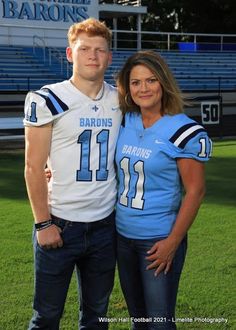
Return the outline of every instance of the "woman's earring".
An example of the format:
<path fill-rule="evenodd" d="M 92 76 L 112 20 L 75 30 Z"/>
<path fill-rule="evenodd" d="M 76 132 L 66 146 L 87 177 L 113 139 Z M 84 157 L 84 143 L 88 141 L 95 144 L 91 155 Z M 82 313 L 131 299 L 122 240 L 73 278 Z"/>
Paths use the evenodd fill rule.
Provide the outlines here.
<path fill-rule="evenodd" d="M 124 100 L 125 98 L 125 102 L 128 107 L 132 107 L 133 106 L 130 94 L 128 93 L 126 94 Z"/>

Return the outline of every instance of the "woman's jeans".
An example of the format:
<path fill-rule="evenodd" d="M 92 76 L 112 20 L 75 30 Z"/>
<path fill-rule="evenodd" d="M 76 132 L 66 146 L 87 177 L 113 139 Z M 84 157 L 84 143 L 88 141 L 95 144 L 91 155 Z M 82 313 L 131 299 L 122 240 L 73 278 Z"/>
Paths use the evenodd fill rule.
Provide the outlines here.
<path fill-rule="evenodd" d="M 163 271 L 157 276 L 154 276 L 155 269 L 149 270 L 145 270 L 150 262 L 145 259 L 148 251 L 158 239 L 144 240 L 128 239 L 118 234 L 118 243 L 117 247 L 119 276 L 123 293 L 125 298 L 132 323 L 132 329 L 143 329 L 147 330 L 156 329 L 176 329 L 175 321 L 175 307 L 179 281 L 185 258 L 187 246 L 187 238 L 184 239 L 176 252 L 170 271 L 165 275 Z"/>
<path fill-rule="evenodd" d="M 57 225 L 62 229 L 62 237 L 64 244 L 61 248 L 47 250 L 40 247 L 37 242 L 35 232 L 34 236 L 35 268 L 35 280 L 34 315 L 30 323 L 29 329 L 58 330 L 60 321 L 63 311 L 67 293 L 74 267 L 77 271 L 80 301 L 80 325 L 79 329 L 108 329 L 108 324 L 104 322 L 99 322 L 99 317 L 106 316 L 108 305 L 109 297 L 113 288 L 116 259 L 116 238 L 114 212 L 111 215 L 100 221 L 89 223 L 70 222 L 62 219 L 56 218 Z"/>

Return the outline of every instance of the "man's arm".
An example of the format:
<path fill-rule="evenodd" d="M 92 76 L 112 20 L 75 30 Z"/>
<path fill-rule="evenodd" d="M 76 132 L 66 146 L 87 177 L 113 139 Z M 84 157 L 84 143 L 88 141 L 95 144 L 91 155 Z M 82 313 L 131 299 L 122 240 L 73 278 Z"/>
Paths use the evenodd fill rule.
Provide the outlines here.
<path fill-rule="evenodd" d="M 47 182 L 44 171 L 50 150 L 52 130 L 52 125 L 48 124 L 40 127 L 25 127 L 25 177 L 27 190 L 35 221 L 35 223 L 43 222 L 51 218 L 48 202 L 48 191 Z M 62 242 L 60 234 L 60 230 L 57 226 L 53 225 L 37 232 L 38 243 L 43 247 L 48 248 L 55 248 L 62 245 Z"/>
<path fill-rule="evenodd" d="M 51 135 L 51 125 L 47 125 L 40 127 L 26 127 L 25 130 L 25 177 L 28 194 L 32 209 L 34 217 L 36 222 L 41 222 L 50 219 L 50 214 L 48 206 L 48 191 L 47 184 L 45 176 L 44 171 L 49 153 L 50 149 Z"/>

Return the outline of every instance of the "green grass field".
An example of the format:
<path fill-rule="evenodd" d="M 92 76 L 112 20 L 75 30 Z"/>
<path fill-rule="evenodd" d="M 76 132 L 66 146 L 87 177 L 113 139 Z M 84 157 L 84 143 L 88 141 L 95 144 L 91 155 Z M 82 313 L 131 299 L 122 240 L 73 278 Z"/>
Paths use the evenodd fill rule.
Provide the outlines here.
<path fill-rule="evenodd" d="M 178 329 L 200 330 L 205 329 L 236 329 L 236 316 L 235 261 L 236 183 L 236 140 L 229 141 L 218 141 L 214 143 L 213 157 L 206 167 L 207 191 L 206 197 L 196 220 L 189 233 L 189 247 L 186 261 L 180 284 L 177 306 L 176 320 Z M 26 194 L 23 173 L 24 158 L 23 151 L 0 151 L 0 260 L 1 264 L 0 277 L 0 330 L 26 330 L 32 311 L 33 277 L 33 261 L 31 240 L 32 224 L 32 215 Z M 119 287 L 118 277 L 111 298 L 108 316 L 114 321 L 110 323 L 110 329 L 129 329 L 129 320 L 122 294 Z M 73 279 L 68 296 L 64 315 L 61 325 L 61 330 L 76 330 L 78 309 L 75 277 Z"/>

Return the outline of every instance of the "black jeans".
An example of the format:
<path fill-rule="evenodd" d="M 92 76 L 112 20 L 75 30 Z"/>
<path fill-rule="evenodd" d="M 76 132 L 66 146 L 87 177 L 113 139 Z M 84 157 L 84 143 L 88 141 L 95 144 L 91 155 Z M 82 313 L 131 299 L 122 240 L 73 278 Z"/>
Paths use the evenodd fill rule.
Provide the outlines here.
<path fill-rule="evenodd" d="M 34 235 L 35 269 L 35 286 L 34 309 L 34 315 L 30 323 L 29 329 L 59 330 L 59 324 L 63 311 L 67 293 L 74 268 L 76 268 L 77 273 L 80 302 L 80 312 L 79 329 L 108 329 L 107 323 L 99 321 L 99 317 L 106 317 L 109 299 L 114 283 L 114 276 L 116 260 L 116 238 L 114 214 L 113 213 L 103 220 L 90 223 L 86 223 L 72 222 L 56 218 L 57 224 L 62 230 L 62 236 L 64 244 L 62 248 L 53 249 L 47 250 L 40 247 L 37 242 L 36 235 Z"/>

